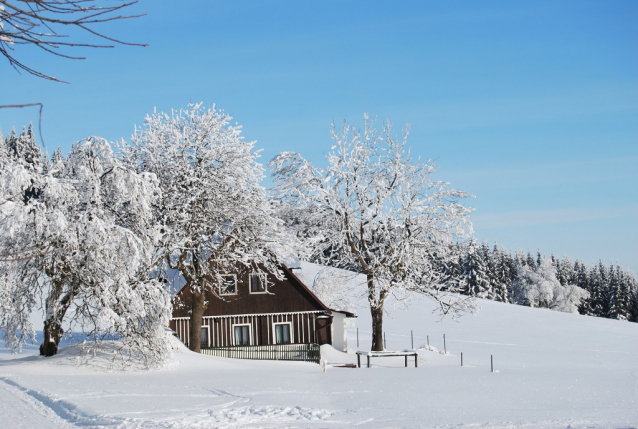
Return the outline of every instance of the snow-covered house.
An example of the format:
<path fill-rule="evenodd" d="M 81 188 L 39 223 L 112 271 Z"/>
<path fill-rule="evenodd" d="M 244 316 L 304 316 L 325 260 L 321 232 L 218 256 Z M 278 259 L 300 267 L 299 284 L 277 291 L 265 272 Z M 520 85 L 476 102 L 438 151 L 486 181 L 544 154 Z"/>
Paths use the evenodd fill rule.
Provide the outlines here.
<path fill-rule="evenodd" d="M 292 269 L 281 263 L 280 269 L 284 274 L 284 278 L 280 280 L 271 274 L 261 274 L 243 270 L 222 275 L 224 283 L 219 286 L 218 294 L 208 293 L 206 299 L 208 304 L 204 314 L 202 328 L 202 347 L 206 348 L 282 344 L 331 344 L 336 350 L 347 350 L 346 318 L 356 317 L 353 313 L 330 309 L 293 273 Z M 170 326 L 185 344 L 189 343 L 190 295 L 187 284 L 176 296 Z"/>

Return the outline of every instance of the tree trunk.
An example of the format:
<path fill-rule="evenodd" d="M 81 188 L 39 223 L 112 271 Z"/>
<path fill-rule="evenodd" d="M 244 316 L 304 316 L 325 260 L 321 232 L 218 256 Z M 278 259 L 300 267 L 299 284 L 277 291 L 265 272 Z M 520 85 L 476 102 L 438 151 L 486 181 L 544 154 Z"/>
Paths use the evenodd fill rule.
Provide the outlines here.
<path fill-rule="evenodd" d="M 75 293 L 73 288 L 69 291 L 61 298 L 64 287 L 64 282 L 59 282 L 54 284 L 50 293 L 46 301 L 46 316 L 43 329 L 44 339 L 39 349 L 40 355 L 49 357 L 57 354 L 58 350 L 58 346 L 64 332 L 62 328 L 62 322 Z"/>
<path fill-rule="evenodd" d="M 197 292 L 191 286 L 191 294 L 192 304 L 190 320 L 189 337 L 189 349 L 195 352 L 201 352 L 201 328 L 203 320 L 203 314 L 205 310 L 205 295 L 201 286 Z"/>
<path fill-rule="evenodd" d="M 44 321 L 44 339 L 39 349 L 40 355 L 49 357 L 57 354 L 58 349 L 58 345 L 63 334 L 63 330 L 59 321 L 54 318 L 48 319 Z"/>
<path fill-rule="evenodd" d="M 368 298 L 370 306 L 372 322 L 372 340 L 371 351 L 384 351 L 383 336 L 383 310 L 386 293 L 380 290 L 378 298 L 377 296 L 374 281 L 374 277 L 371 273 L 367 275 Z"/>
<path fill-rule="evenodd" d="M 371 306 L 372 326 L 372 342 L 371 351 L 384 351 L 383 336 L 383 305 L 378 306 Z"/>

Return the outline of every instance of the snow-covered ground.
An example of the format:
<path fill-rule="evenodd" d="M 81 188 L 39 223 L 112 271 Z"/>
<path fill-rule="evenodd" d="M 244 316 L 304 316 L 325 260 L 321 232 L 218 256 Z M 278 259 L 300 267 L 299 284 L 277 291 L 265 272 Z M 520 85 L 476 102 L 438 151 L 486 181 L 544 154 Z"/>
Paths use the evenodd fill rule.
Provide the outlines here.
<path fill-rule="evenodd" d="M 29 347 L 22 356 L 0 355 L 0 427 L 81 427 L 104 426 L 118 428 L 303 427 L 315 428 L 377 427 L 508 428 L 638 428 L 638 324 L 601 319 L 479 300 L 480 314 L 464 316 L 459 323 L 433 315 L 434 303 L 418 298 L 406 309 L 394 309 L 384 321 L 388 350 L 410 349 L 412 329 L 416 348 L 430 340 L 431 350 L 421 350 L 417 369 L 411 360 L 407 369 L 402 358 L 372 358 L 372 368 L 351 369 L 328 366 L 326 373 L 320 365 L 307 363 L 235 360 L 198 355 L 180 347 L 172 363 L 161 370 L 120 372 L 108 369 L 108 355 L 99 355 L 84 363 L 72 347 L 66 348 L 55 358 L 36 357 L 37 347 Z M 356 326 L 348 330 L 351 352 L 355 352 L 358 326 L 360 350 L 370 349 L 370 317 L 363 302 L 358 302 Z M 324 347 L 322 353 L 329 362 L 357 362 L 354 353 L 342 354 Z M 304 263 L 301 275 L 311 280 L 315 267 Z M 448 354 L 441 354 L 445 333 Z M 494 357 L 494 373 L 490 369 L 490 355 Z M 463 352 L 464 367 L 459 364 Z"/>

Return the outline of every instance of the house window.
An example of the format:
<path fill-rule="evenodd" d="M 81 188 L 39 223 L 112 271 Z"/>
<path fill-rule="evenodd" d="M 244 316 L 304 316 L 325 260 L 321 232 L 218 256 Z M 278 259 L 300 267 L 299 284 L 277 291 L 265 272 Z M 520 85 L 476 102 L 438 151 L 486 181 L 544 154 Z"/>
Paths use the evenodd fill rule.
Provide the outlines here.
<path fill-rule="evenodd" d="M 250 274 L 250 293 L 266 293 L 266 276 L 262 274 Z"/>
<path fill-rule="evenodd" d="M 233 295 L 237 294 L 237 280 L 235 275 L 231 274 L 232 275 L 222 275 L 222 284 L 220 288 L 220 295 Z"/>
<path fill-rule="evenodd" d="M 234 345 L 238 346 L 245 345 L 250 345 L 250 325 L 246 324 L 247 325 L 233 325 L 234 337 Z"/>
<path fill-rule="evenodd" d="M 201 348 L 208 348 L 210 343 L 209 340 L 209 330 L 208 326 L 202 326 L 201 329 Z"/>
<path fill-rule="evenodd" d="M 275 338 L 275 344 L 291 344 L 291 323 L 282 323 L 280 324 L 274 324 Z"/>

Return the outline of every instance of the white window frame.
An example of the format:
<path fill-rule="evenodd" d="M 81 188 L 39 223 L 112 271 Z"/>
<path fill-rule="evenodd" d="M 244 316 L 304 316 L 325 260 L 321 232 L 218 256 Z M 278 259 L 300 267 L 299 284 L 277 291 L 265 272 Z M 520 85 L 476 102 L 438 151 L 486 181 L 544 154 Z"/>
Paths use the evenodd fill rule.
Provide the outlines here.
<path fill-rule="evenodd" d="M 283 321 L 285 322 L 273 322 L 272 325 L 272 332 L 273 344 L 295 344 L 294 341 L 294 335 L 293 326 L 292 322 L 288 321 Z M 277 343 L 276 340 L 276 326 L 279 325 L 289 325 L 290 342 L 288 343 Z"/>
<path fill-rule="evenodd" d="M 238 288 L 237 275 L 235 274 L 222 274 L 221 276 L 222 280 L 222 284 L 220 286 L 219 292 L 220 296 L 228 296 L 237 295 L 238 293 Z M 227 277 L 233 277 L 234 281 L 235 289 L 234 287 L 234 292 L 230 293 L 224 293 L 225 287 L 223 279 Z"/>
<path fill-rule="evenodd" d="M 249 275 L 249 293 L 254 294 L 268 294 L 267 279 L 267 278 L 266 274 L 262 273 L 252 273 L 250 274 Z M 263 286 L 264 286 L 264 290 L 262 291 L 257 291 L 253 292 L 252 289 L 252 278 L 253 276 L 257 276 L 261 277 Z"/>
<path fill-rule="evenodd" d="M 253 345 L 252 326 L 250 323 L 239 323 L 237 324 L 232 324 L 232 344 L 235 346 L 239 346 L 242 344 L 236 344 L 235 329 L 235 327 L 246 326 L 248 326 L 248 345 Z"/>
<path fill-rule="evenodd" d="M 206 328 L 207 336 L 207 342 L 209 349 L 212 345 L 211 340 L 211 329 L 209 325 L 201 325 L 200 330 L 203 328 Z"/>

